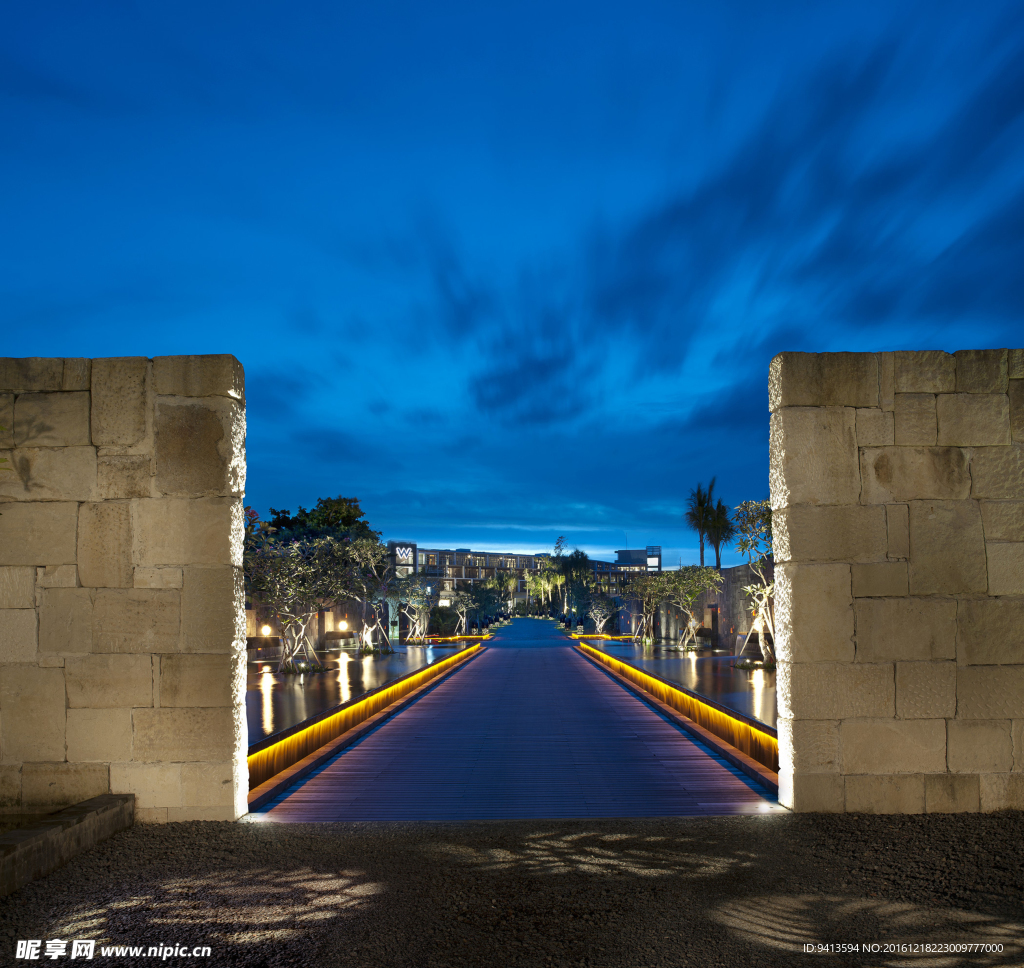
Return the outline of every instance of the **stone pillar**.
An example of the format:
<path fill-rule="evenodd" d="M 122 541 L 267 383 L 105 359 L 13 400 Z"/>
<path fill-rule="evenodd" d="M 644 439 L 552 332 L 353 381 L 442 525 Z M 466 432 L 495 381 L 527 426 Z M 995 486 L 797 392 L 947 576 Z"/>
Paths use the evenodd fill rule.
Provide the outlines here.
<path fill-rule="evenodd" d="M 781 802 L 799 811 L 899 813 L 985 811 L 1024 806 L 1024 350 L 810 354 L 782 353 L 770 364 L 771 488 L 775 548 Z"/>
<path fill-rule="evenodd" d="M 135 794 L 137 820 L 235 819 L 246 811 L 245 620 L 241 570 L 245 419 L 242 365 L 230 355 L 155 358 L 0 359 L 0 455 L 10 461 L 0 465 L 0 805 L 10 810 L 63 805 L 108 792 Z"/>

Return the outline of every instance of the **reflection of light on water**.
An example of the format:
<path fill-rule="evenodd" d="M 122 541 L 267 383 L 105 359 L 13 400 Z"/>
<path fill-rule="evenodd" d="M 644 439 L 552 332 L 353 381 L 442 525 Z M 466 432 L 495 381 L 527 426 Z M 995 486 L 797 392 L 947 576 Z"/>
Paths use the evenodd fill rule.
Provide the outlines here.
<path fill-rule="evenodd" d="M 273 699 L 273 692 L 274 678 L 267 667 L 265 667 L 261 678 L 260 687 L 262 698 L 263 735 L 271 735 L 274 730 Z"/>
<path fill-rule="evenodd" d="M 771 710 L 768 709 L 768 681 L 766 672 L 761 669 L 751 671 L 749 680 L 751 685 L 752 699 L 752 713 L 755 718 L 763 722 L 770 722 L 770 716 Z"/>
<path fill-rule="evenodd" d="M 349 673 L 347 666 L 351 658 L 348 654 L 340 651 L 337 678 L 339 689 L 339 703 L 347 702 L 351 696 L 351 689 L 349 679 Z"/>

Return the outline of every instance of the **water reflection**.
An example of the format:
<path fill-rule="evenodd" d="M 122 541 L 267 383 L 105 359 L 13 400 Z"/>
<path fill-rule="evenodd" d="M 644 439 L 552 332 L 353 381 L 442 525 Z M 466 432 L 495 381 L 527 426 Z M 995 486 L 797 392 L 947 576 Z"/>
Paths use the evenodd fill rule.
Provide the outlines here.
<path fill-rule="evenodd" d="M 363 656 L 343 651 L 318 652 L 317 657 L 327 670 L 323 673 L 298 675 L 279 675 L 274 671 L 276 660 L 269 664 L 266 658 L 252 658 L 248 664 L 246 707 L 248 727 L 248 744 L 253 744 L 274 733 L 285 729 L 430 663 L 457 650 L 450 648 L 414 647 L 407 651 L 385 656 Z"/>
<path fill-rule="evenodd" d="M 593 641 L 593 645 L 620 659 L 773 727 L 777 727 L 777 712 L 775 672 L 762 670 L 744 670 L 731 668 L 735 658 L 732 654 L 683 652 L 657 646 L 644 648 L 626 643 Z"/>

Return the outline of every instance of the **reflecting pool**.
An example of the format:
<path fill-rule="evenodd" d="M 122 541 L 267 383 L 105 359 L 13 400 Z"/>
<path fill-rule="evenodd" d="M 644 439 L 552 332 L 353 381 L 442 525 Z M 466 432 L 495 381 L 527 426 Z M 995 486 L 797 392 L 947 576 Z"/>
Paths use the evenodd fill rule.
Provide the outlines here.
<path fill-rule="evenodd" d="M 322 673 L 299 675 L 279 675 L 275 673 L 278 659 L 249 659 L 247 669 L 246 709 L 249 745 L 376 688 L 458 650 L 462 646 L 440 647 L 412 647 L 394 654 L 381 656 L 365 656 L 343 651 L 316 652 L 319 660 L 328 670 Z"/>
<path fill-rule="evenodd" d="M 626 643 L 592 640 L 590 644 L 621 660 L 653 673 L 668 681 L 672 682 L 773 727 L 777 726 L 776 684 L 774 671 L 733 669 L 732 665 L 737 659 L 732 654 L 683 652 L 659 646 L 646 649 Z"/>

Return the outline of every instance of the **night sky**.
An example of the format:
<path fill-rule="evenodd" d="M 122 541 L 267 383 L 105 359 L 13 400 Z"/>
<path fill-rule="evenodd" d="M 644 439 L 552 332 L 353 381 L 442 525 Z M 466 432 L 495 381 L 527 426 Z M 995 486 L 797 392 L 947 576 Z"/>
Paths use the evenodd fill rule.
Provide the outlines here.
<path fill-rule="evenodd" d="M 265 3 L 36 3 L 7 6 L 0 38 L 0 354 L 12 356 L 93 356 L 234 353 L 247 368 L 249 502 L 260 510 L 312 504 L 320 495 L 356 496 L 383 537 L 486 550 L 548 551 L 559 533 L 594 555 L 661 543 L 667 564 L 695 561 L 695 539 L 679 519 L 689 489 L 714 475 L 726 503 L 767 496 L 767 365 L 775 352 L 1024 346 L 1024 10 L 1019 3 L 765 2 Z"/>

